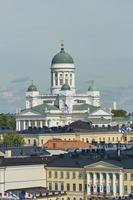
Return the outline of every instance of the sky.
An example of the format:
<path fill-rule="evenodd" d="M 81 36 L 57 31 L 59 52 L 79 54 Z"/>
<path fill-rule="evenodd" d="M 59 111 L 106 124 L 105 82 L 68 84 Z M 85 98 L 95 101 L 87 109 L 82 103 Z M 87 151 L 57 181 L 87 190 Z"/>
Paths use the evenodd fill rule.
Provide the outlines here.
<path fill-rule="evenodd" d="M 119 108 L 125 109 L 129 112 L 133 112 L 133 73 L 133 11 L 132 13 L 133 4 L 133 0 L 47 0 L 0 0 L 0 113 L 14 113 L 18 107 L 25 108 L 25 93 L 32 79 L 41 93 L 48 93 L 50 86 L 50 71 L 51 61 L 54 55 L 59 52 L 60 42 L 63 38 L 65 45 L 65 50 L 72 55 L 75 62 L 76 70 L 76 84 L 77 92 L 83 92 L 87 90 L 90 80 L 94 80 L 97 87 L 101 92 L 102 104 L 103 107 L 112 107 L 112 102 L 116 101 Z"/>

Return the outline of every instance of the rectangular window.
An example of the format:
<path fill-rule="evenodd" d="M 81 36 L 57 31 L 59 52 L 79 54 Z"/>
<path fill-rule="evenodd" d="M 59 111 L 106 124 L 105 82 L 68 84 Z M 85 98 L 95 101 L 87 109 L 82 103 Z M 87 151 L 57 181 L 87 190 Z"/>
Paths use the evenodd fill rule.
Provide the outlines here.
<path fill-rule="evenodd" d="M 55 85 L 58 85 L 58 79 L 55 79 Z"/>
<path fill-rule="evenodd" d="M 83 178 L 82 177 L 82 173 L 79 172 L 79 179 Z"/>
<path fill-rule="evenodd" d="M 57 172 L 55 172 L 54 177 L 55 178 L 57 178 Z"/>
<path fill-rule="evenodd" d="M 76 184 L 73 184 L 73 191 L 76 191 Z"/>
<path fill-rule="evenodd" d="M 125 172 L 124 177 L 125 182 L 127 179 L 127 174 Z"/>
<path fill-rule="evenodd" d="M 67 183 L 67 191 L 70 191 L 70 185 L 71 184 Z"/>
<path fill-rule="evenodd" d="M 74 180 L 76 178 L 76 174 L 77 173 L 73 172 L 72 177 Z"/>
<path fill-rule="evenodd" d="M 64 184 L 65 183 L 61 182 L 61 191 L 64 191 Z"/>
<path fill-rule="evenodd" d="M 79 184 L 79 190 L 81 193 L 82 189 L 82 184 Z"/>
<path fill-rule="evenodd" d="M 60 79 L 60 85 L 63 85 L 63 79 Z"/>
<path fill-rule="evenodd" d="M 49 190 L 52 190 L 52 183 L 50 181 L 49 186 Z"/>
<path fill-rule="evenodd" d="M 69 179 L 70 178 L 69 173 L 70 172 L 66 172 L 66 179 Z"/>
<path fill-rule="evenodd" d="M 65 79 L 65 84 L 68 84 L 68 79 Z"/>
<path fill-rule="evenodd" d="M 127 193 L 127 185 L 125 185 L 124 188 L 124 193 Z"/>
<path fill-rule="evenodd" d="M 87 185 L 86 183 L 84 187 L 85 191 L 86 193 L 87 191 Z"/>
<path fill-rule="evenodd" d="M 133 193 L 133 185 L 131 185 L 131 193 Z"/>
<path fill-rule="evenodd" d="M 133 181 L 133 174 L 131 174 L 131 181 Z"/>
<path fill-rule="evenodd" d="M 60 178 L 63 178 L 64 176 L 63 172 L 60 172 Z"/>
<path fill-rule="evenodd" d="M 52 173 L 53 172 L 49 171 L 49 176 L 47 177 L 51 178 L 52 177 Z"/>
<path fill-rule="evenodd" d="M 57 192 L 58 188 L 58 183 L 55 183 L 55 189 Z"/>

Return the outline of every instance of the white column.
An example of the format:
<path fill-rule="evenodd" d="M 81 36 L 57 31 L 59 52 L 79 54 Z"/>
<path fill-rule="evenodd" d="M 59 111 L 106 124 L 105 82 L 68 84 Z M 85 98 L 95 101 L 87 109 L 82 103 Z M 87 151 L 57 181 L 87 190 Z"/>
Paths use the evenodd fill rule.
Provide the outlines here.
<path fill-rule="evenodd" d="M 93 173 L 93 192 L 96 193 L 97 193 L 97 189 L 96 180 L 96 173 Z"/>
<path fill-rule="evenodd" d="M 123 196 L 123 174 L 121 172 L 119 175 L 119 195 L 122 196 Z"/>
<path fill-rule="evenodd" d="M 90 196 L 91 194 L 91 190 L 90 177 L 90 173 L 87 173 L 87 195 Z"/>
<path fill-rule="evenodd" d="M 110 186 L 109 179 L 110 177 L 108 173 L 106 173 L 106 192 L 107 194 L 110 193 Z"/>
<path fill-rule="evenodd" d="M 43 127 L 42 122 L 41 120 L 40 122 L 40 127 L 42 128 Z"/>
<path fill-rule="evenodd" d="M 113 196 L 116 196 L 116 175 L 117 174 L 113 173 Z"/>
<path fill-rule="evenodd" d="M 16 120 L 16 131 L 18 131 L 18 120 Z"/>
<path fill-rule="evenodd" d="M 103 175 L 104 174 L 100 173 L 100 193 L 103 193 Z"/>
<path fill-rule="evenodd" d="M 29 127 L 31 127 L 31 121 L 29 119 L 28 126 Z"/>
<path fill-rule="evenodd" d="M 24 119 L 23 124 L 23 130 L 26 130 L 26 123 Z"/>
<path fill-rule="evenodd" d="M 18 120 L 18 130 L 19 132 L 21 128 L 20 125 L 20 120 Z"/>
<path fill-rule="evenodd" d="M 35 121 L 35 127 L 37 127 L 37 121 Z"/>

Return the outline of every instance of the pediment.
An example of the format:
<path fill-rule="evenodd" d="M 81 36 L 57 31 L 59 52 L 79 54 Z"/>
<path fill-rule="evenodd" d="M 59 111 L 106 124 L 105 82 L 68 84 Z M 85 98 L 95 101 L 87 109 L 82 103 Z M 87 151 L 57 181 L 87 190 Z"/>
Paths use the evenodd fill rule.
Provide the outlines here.
<path fill-rule="evenodd" d="M 19 114 L 21 114 L 21 116 L 36 116 L 41 114 L 39 112 L 31 111 L 23 111 Z"/>
<path fill-rule="evenodd" d="M 97 110 L 90 114 L 93 115 L 106 116 L 111 116 L 111 114 L 101 109 Z"/>
<path fill-rule="evenodd" d="M 118 166 L 107 162 L 101 161 L 85 166 L 86 169 L 91 169 L 89 168 L 93 169 L 91 168 L 96 169 L 103 169 L 101 168 L 108 169 L 116 169 L 121 167 Z"/>

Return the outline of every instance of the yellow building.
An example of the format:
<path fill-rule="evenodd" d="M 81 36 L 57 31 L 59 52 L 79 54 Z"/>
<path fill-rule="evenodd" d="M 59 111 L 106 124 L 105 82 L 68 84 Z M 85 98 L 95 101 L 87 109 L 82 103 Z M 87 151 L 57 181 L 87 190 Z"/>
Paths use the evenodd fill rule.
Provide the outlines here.
<path fill-rule="evenodd" d="M 133 158 L 129 159 L 130 158 L 121 158 L 115 155 L 112 159 L 110 158 L 106 158 L 100 159 L 98 154 L 93 155 L 93 157 L 89 157 L 89 152 L 84 154 L 72 155 L 70 154 L 61 156 L 50 163 L 48 165 L 46 168 L 47 172 L 47 187 L 51 190 L 59 190 L 67 192 L 67 200 L 87 200 L 94 196 L 105 197 L 121 197 L 130 195 L 133 191 Z"/>
<path fill-rule="evenodd" d="M 119 143 L 117 142 L 123 143 L 127 143 L 132 140 L 133 140 L 133 134 L 132 132 L 128 133 L 125 134 L 114 131 L 112 132 L 86 132 L 68 133 L 50 133 L 38 134 L 40 133 L 34 134 L 22 134 L 23 138 L 24 136 L 25 144 L 27 145 L 31 145 L 36 144 L 37 146 L 41 146 L 46 143 L 49 139 L 59 138 L 66 141 L 74 140 L 78 140 L 83 141 L 89 143 L 90 143 L 93 141 L 95 141 L 99 143 L 101 142 L 110 143 Z"/>

